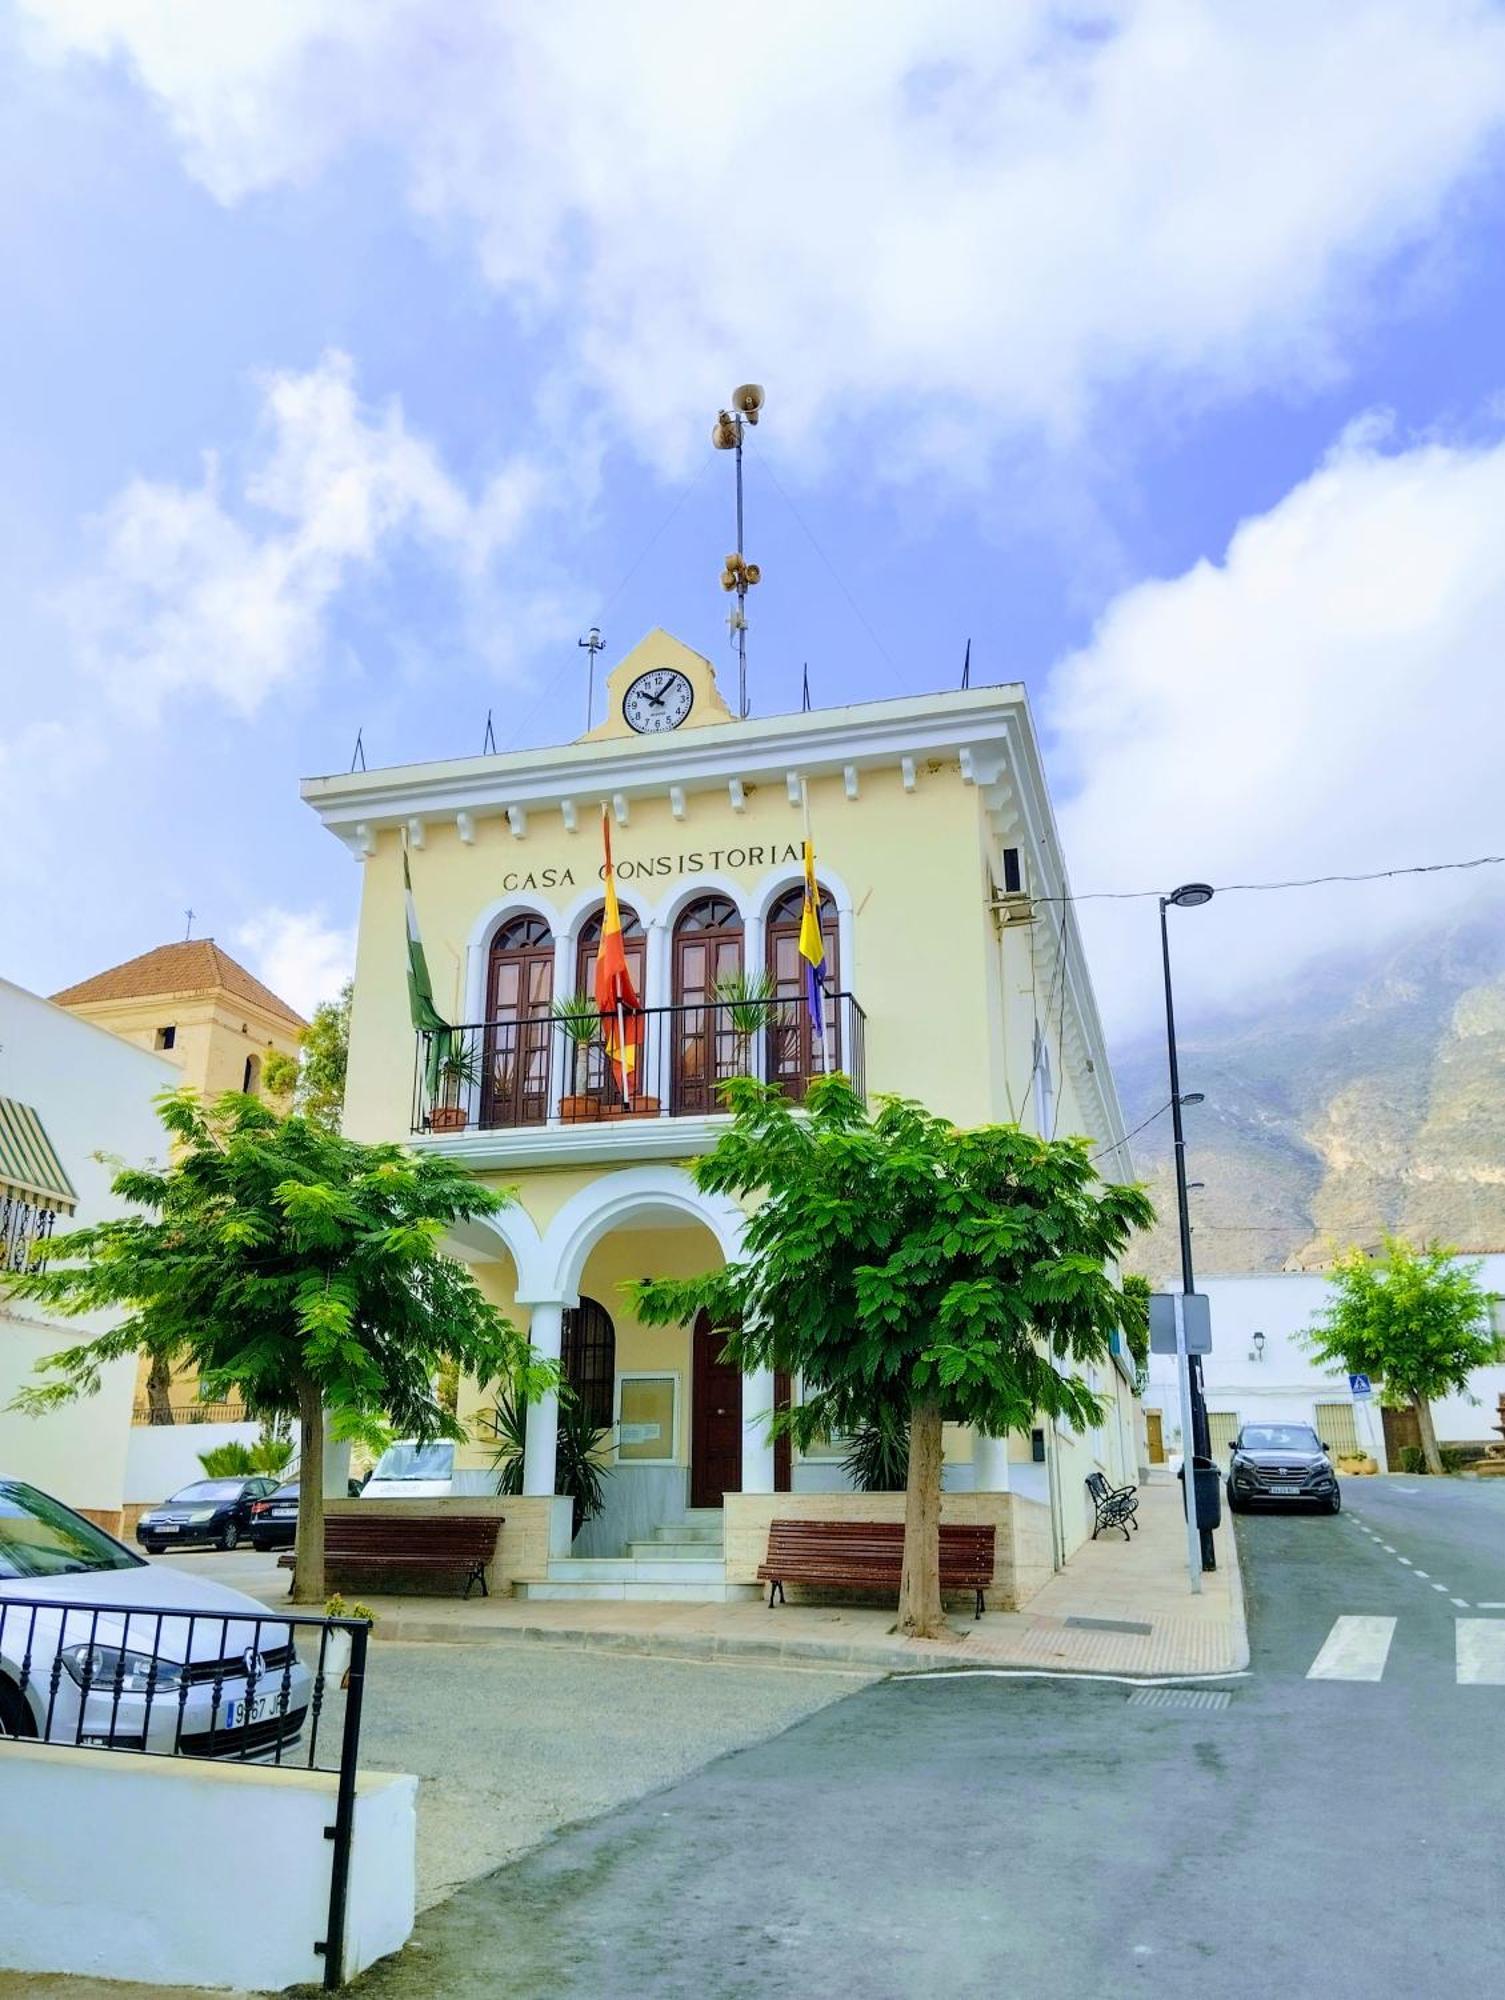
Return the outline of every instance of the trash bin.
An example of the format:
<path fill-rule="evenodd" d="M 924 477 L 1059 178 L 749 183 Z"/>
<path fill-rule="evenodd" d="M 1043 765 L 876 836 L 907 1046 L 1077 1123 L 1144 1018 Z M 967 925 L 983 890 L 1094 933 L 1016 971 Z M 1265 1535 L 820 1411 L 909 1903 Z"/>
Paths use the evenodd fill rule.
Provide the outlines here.
<path fill-rule="evenodd" d="M 1200 1530 L 1216 1529 L 1221 1523 L 1222 1484 L 1220 1470 L 1212 1459 L 1200 1456 L 1193 1459 L 1198 1526 Z M 1184 1463 L 1177 1476 L 1183 1481 L 1183 1507 L 1185 1512 L 1184 1490 L 1185 1468 Z"/>

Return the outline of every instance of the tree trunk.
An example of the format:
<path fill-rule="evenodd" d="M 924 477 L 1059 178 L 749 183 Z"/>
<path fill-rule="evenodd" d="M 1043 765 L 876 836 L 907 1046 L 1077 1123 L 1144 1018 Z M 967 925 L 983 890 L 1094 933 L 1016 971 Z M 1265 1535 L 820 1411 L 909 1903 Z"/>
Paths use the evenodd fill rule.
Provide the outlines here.
<path fill-rule="evenodd" d="M 154 1426 L 172 1426 L 175 1421 L 171 1398 L 173 1374 L 171 1360 L 165 1356 L 154 1354 L 146 1385 L 150 1424 Z"/>
<path fill-rule="evenodd" d="M 954 1636 L 944 1617 L 940 1587 L 939 1539 L 942 1454 L 942 1416 L 938 1401 L 918 1401 L 911 1410 L 909 1459 L 906 1492 L 905 1531 L 897 1630 L 907 1637 L 945 1638 Z"/>
<path fill-rule="evenodd" d="M 293 1580 L 291 1596 L 295 1603 L 324 1605 L 325 1599 L 323 1460 L 324 1433 L 322 1399 L 318 1384 L 306 1375 L 299 1381 L 300 1450 L 299 1463 L 299 1499 Z"/>
<path fill-rule="evenodd" d="M 1417 1419 L 1422 1451 L 1430 1474 L 1437 1476 L 1442 1476 L 1443 1468 L 1428 1398 L 1420 1396 L 1413 1398 L 1413 1405 Z"/>

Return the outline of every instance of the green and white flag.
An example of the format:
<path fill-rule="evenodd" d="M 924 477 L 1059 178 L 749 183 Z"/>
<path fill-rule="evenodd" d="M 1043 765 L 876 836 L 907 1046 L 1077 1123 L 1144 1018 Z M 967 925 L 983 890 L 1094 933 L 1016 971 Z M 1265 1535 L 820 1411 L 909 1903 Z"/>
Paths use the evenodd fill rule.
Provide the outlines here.
<path fill-rule="evenodd" d="M 441 1066 L 449 1056 L 452 1037 L 450 1027 L 439 1014 L 434 1004 L 431 980 L 419 929 L 410 875 L 406 841 L 402 852 L 408 959 L 407 978 L 411 1017 L 414 1030 L 425 1034 L 424 1073 L 429 1104 L 436 1102 Z"/>

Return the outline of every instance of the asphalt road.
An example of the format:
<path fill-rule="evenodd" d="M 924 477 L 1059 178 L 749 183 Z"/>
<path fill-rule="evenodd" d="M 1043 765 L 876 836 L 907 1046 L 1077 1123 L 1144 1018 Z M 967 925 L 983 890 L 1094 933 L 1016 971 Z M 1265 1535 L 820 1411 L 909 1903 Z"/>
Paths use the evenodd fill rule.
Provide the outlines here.
<path fill-rule="evenodd" d="M 777 1736 L 559 1838 L 425 1914 L 411 1950 L 358 1983 L 360 1999 L 695 1995 L 698 2000 L 751 2000 L 751 1996 L 1033 1996 L 1085 2000 L 1134 1989 L 1164 2000 L 1291 1993 L 1357 2000 L 1497 1991 L 1505 1958 L 1505 1686 L 1459 1682 L 1458 1619 L 1505 1625 L 1505 1558 L 1505 1484 L 1348 1481 L 1344 1516 L 1244 1517 L 1238 1525 L 1250 1596 L 1253 1665 L 1248 1677 L 1166 1694 L 1084 1681 L 950 1676 L 885 1682 L 849 1696 Z M 1310 1678 L 1319 1659 L 1368 1679 Z"/>

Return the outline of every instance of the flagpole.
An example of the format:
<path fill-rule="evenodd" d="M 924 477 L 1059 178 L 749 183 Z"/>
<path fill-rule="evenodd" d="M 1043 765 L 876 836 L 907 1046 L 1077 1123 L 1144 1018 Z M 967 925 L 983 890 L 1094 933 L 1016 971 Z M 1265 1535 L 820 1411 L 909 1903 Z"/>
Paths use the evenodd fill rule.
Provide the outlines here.
<path fill-rule="evenodd" d="M 829 1075 L 835 1072 L 833 1045 L 833 1027 L 830 1005 L 822 1008 L 822 1033 L 824 1073 Z M 813 858 L 813 842 L 807 781 L 801 777 L 801 797 L 803 810 L 804 836 L 807 850 Z M 817 888 L 817 899 L 815 915 L 818 926 L 820 915 Z"/>

